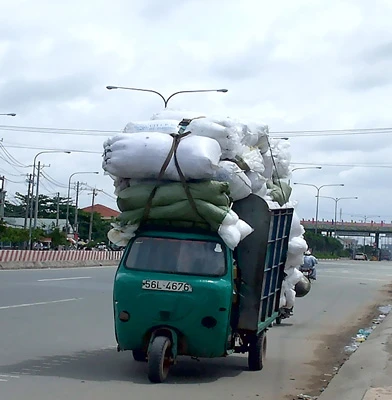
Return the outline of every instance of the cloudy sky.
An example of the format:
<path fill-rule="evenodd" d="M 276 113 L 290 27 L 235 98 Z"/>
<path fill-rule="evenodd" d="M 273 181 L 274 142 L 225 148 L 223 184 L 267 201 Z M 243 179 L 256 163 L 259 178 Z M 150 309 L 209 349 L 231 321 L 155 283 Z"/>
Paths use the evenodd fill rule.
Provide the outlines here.
<path fill-rule="evenodd" d="M 377 132 L 372 129 L 392 127 L 391 101 L 392 65 L 392 0 L 282 0 L 274 2 L 261 0 L 153 0 L 113 1 L 93 0 L 59 2 L 46 0 L 1 1 L 0 26 L 0 113 L 16 112 L 16 118 L 0 116 L 0 139 L 8 151 L 19 163 L 6 164 L 4 152 L 0 151 L 0 174 L 6 175 L 9 200 L 15 191 L 27 192 L 24 178 L 31 168 L 34 157 L 42 149 L 75 149 L 72 154 L 43 154 L 38 158 L 45 166 L 42 193 L 65 193 L 70 173 L 100 171 L 100 175 L 79 175 L 80 180 L 105 191 L 97 197 L 96 202 L 114 207 L 112 180 L 102 174 L 100 153 L 107 134 L 93 131 L 120 131 L 128 121 L 148 119 L 163 107 L 161 99 L 154 94 L 125 91 L 106 91 L 107 84 L 155 89 L 166 95 L 178 90 L 194 89 L 227 88 L 229 93 L 187 94 L 176 96 L 169 104 L 174 108 L 191 109 L 207 113 L 257 118 L 269 125 L 273 137 L 290 137 L 293 168 L 322 165 L 322 170 L 303 169 L 294 171 L 292 181 L 317 185 L 344 183 L 345 187 L 324 187 L 319 195 L 335 197 L 358 197 L 358 200 L 343 200 L 338 203 L 344 220 L 370 219 L 392 221 L 391 200 L 392 144 L 391 131 Z M 299 200 L 298 211 L 303 218 L 314 218 L 316 190 L 311 187 L 295 185 L 292 198 Z M 331 220 L 334 216 L 334 201 L 320 198 L 320 217 Z M 80 205 L 85 206 L 91 202 L 90 190 L 84 190 Z M 369 128 L 359 133 L 330 132 L 330 130 Z M 321 133 L 301 133 L 315 130 Z"/>

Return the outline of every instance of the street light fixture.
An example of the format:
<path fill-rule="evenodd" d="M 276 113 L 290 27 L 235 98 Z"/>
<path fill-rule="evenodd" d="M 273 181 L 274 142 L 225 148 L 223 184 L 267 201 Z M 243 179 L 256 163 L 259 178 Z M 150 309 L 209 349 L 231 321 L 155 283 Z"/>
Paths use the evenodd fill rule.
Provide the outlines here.
<path fill-rule="evenodd" d="M 335 201 L 335 206 L 334 223 L 334 235 L 336 238 L 336 234 L 337 216 L 337 205 L 340 200 L 354 199 L 358 199 L 358 197 L 339 197 L 341 198 L 326 196 L 320 196 L 318 197 L 331 199 Z"/>
<path fill-rule="evenodd" d="M 0 116 L 10 116 L 14 117 L 18 114 L 14 113 L 0 113 Z"/>
<path fill-rule="evenodd" d="M 322 169 L 322 167 L 320 166 L 314 166 L 312 167 L 300 167 L 294 168 L 290 171 L 293 172 L 296 170 L 309 169 Z"/>
<path fill-rule="evenodd" d="M 318 187 L 318 186 L 312 184 L 300 183 L 294 183 L 294 185 L 299 185 L 310 186 L 316 188 L 317 192 L 316 199 L 317 197 L 316 208 L 316 213 L 315 230 L 315 234 L 317 234 L 318 224 L 318 219 L 319 201 L 319 196 L 320 191 L 323 187 L 332 186 L 344 186 L 344 184 L 328 184 L 322 185 Z"/>
<path fill-rule="evenodd" d="M 30 209 L 29 233 L 29 249 L 31 249 L 32 243 L 32 231 L 33 225 L 32 227 L 33 217 L 33 197 L 35 181 L 35 177 L 36 161 L 39 155 L 49 153 L 60 153 L 71 154 L 71 151 L 48 150 L 44 151 L 42 151 L 36 154 L 34 158 L 33 164 L 33 168 L 31 181 L 31 199 L 30 204 L 26 204 Z M 34 228 L 36 228 L 37 223 L 38 203 L 39 188 L 37 183 L 36 193 L 35 206 L 34 224 Z M 28 196 L 28 200 L 29 198 L 30 196 Z"/>
<path fill-rule="evenodd" d="M 73 176 L 80 174 L 99 174 L 99 172 L 95 171 L 94 172 L 90 171 L 86 171 L 88 172 L 77 172 L 73 173 L 69 176 L 68 185 L 67 200 L 66 219 L 66 235 L 68 235 L 69 225 L 69 217 L 70 199 L 70 192 L 71 180 Z"/>
<path fill-rule="evenodd" d="M 207 89 L 193 90 L 189 90 L 179 91 L 172 94 L 166 99 L 162 94 L 157 91 L 149 89 L 133 88 L 129 87 L 115 86 L 106 86 L 107 90 L 119 89 L 148 92 L 154 93 L 161 97 L 161 98 L 164 102 L 164 105 L 166 109 L 170 99 L 174 96 L 178 94 L 185 93 L 191 93 L 210 92 L 214 92 L 227 93 L 229 89 Z"/>
<path fill-rule="evenodd" d="M 309 167 L 297 167 L 292 169 L 291 172 L 291 173 L 297 170 L 312 169 L 319 169 L 319 170 L 323 168 L 320 166 L 311 166 Z M 291 178 L 290 180 L 289 178 L 289 186 L 290 184 Z"/>

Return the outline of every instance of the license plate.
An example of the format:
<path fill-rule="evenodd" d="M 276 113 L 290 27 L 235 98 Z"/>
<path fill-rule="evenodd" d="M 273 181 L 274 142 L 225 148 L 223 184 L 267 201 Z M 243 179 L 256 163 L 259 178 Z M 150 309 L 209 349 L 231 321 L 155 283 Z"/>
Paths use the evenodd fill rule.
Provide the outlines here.
<path fill-rule="evenodd" d="M 183 282 L 170 281 L 158 280 L 143 280 L 142 283 L 142 289 L 147 290 L 165 291 L 178 292 L 192 292 L 192 288 L 190 284 Z"/>

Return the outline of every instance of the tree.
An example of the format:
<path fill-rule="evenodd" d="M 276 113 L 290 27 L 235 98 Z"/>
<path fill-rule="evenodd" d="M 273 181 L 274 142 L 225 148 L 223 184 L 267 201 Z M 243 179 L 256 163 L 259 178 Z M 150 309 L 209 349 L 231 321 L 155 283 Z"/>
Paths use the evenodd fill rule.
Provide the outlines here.
<path fill-rule="evenodd" d="M 38 218 L 56 219 L 57 215 L 57 201 L 59 201 L 59 219 L 66 219 L 67 209 L 67 198 L 63 197 L 57 198 L 57 196 L 52 197 L 44 195 L 39 195 L 39 199 Z M 15 204 L 8 201 L 5 202 L 5 215 L 8 217 L 24 217 L 26 214 L 27 200 L 27 196 L 17 192 L 15 195 L 16 202 Z M 92 235 L 92 239 L 98 242 L 107 241 L 107 234 L 111 227 L 110 224 L 111 221 L 103 220 L 100 214 L 94 213 L 93 218 Z M 90 218 L 90 214 L 79 209 L 78 212 L 78 227 L 79 235 L 82 239 L 87 240 L 89 231 Z M 46 237 L 50 236 L 54 231 L 55 226 L 47 226 L 45 229 L 46 233 L 42 230 L 35 235 L 33 233 L 33 238 Z M 75 207 L 70 204 L 69 211 L 69 221 L 72 226 L 73 224 L 75 213 Z M 63 244 L 63 240 L 61 236 L 61 232 L 56 232 L 54 234 L 57 245 Z"/>
<path fill-rule="evenodd" d="M 59 200 L 59 211 L 60 219 L 66 219 L 67 198 L 63 197 L 52 197 L 44 195 L 38 195 L 38 218 L 46 218 L 55 219 L 57 216 L 57 203 Z M 16 203 L 12 203 L 6 199 L 5 204 L 5 216 L 10 217 L 23 217 L 26 215 L 27 199 L 27 195 L 24 195 L 16 191 L 15 195 Z M 73 207 L 70 207 L 70 215 L 74 215 Z M 29 209 L 28 215 L 30 218 L 30 207 Z M 33 206 L 33 216 L 34 214 L 34 204 Z"/>
<path fill-rule="evenodd" d="M 330 237 L 308 231 L 306 231 L 304 237 L 308 244 L 309 248 L 318 251 L 316 252 L 327 253 L 338 256 L 343 250 L 343 246 L 341 242 L 335 238 Z"/>
<path fill-rule="evenodd" d="M 111 221 L 103 220 L 100 214 L 94 212 L 93 216 L 92 235 L 92 240 L 99 242 L 107 242 L 107 233 L 111 228 L 111 224 L 110 226 Z M 90 221 L 90 213 L 83 211 L 79 210 L 78 213 L 79 229 L 79 234 L 80 238 L 86 240 L 88 237 Z"/>
<path fill-rule="evenodd" d="M 55 228 L 49 235 L 52 241 L 52 247 L 56 248 L 56 247 L 67 244 L 67 241 L 65 233 L 60 231 L 58 228 Z"/>

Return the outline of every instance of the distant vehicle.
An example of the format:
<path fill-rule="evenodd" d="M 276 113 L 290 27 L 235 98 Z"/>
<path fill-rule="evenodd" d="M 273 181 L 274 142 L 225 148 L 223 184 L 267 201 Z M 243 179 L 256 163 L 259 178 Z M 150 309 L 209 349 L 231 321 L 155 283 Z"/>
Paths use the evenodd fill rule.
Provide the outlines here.
<path fill-rule="evenodd" d="M 380 260 L 383 260 L 390 261 L 392 257 L 391 256 L 391 251 L 387 249 L 381 249 L 380 258 Z"/>
<path fill-rule="evenodd" d="M 354 257 L 354 260 L 363 260 L 367 261 L 368 259 L 367 255 L 363 253 L 356 253 Z"/>

